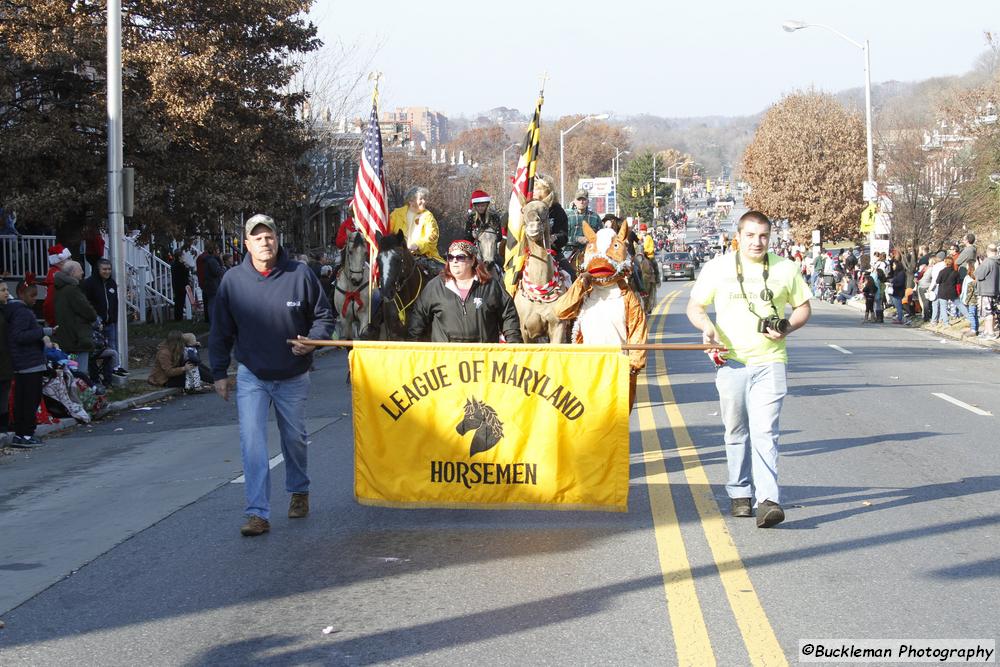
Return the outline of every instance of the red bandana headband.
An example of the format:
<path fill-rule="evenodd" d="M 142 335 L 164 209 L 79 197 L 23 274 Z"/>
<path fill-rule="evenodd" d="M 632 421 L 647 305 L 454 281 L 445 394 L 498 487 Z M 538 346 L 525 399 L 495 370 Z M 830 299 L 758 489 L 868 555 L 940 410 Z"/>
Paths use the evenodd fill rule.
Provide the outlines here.
<path fill-rule="evenodd" d="M 449 245 L 448 254 L 453 255 L 463 253 L 471 257 L 475 257 L 477 254 L 476 247 L 473 242 L 466 240 L 456 240 Z"/>

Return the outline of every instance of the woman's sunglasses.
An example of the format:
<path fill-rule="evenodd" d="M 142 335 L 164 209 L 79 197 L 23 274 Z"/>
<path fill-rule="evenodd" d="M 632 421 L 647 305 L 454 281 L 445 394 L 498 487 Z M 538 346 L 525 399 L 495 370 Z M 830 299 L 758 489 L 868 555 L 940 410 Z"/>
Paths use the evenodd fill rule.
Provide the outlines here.
<path fill-rule="evenodd" d="M 454 255 L 448 254 L 445 256 L 448 261 L 464 262 L 471 261 L 472 258 L 468 255 L 462 254 Z"/>

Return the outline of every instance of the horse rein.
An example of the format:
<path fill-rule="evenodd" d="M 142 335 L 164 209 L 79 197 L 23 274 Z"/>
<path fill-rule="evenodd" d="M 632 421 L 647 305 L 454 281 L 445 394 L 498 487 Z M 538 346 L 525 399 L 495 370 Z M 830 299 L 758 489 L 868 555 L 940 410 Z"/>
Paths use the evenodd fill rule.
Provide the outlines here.
<path fill-rule="evenodd" d="M 422 283 L 423 277 L 422 273 L 419 269 L 417 261 L 413 257 L 413 263 L 406 277 L 407 281 L 415 270 L 418 276 L 418 285 L 413 297 L 406 305 L 402 305 L 402 300 L 399 295 L 398 289 L 393 298 L 393 303 L 397 306 L 398 315 L 401 325 L 405 323 L 405 314 L 407 309 L 413 305 L 419 296 L 422 289 Z"/>

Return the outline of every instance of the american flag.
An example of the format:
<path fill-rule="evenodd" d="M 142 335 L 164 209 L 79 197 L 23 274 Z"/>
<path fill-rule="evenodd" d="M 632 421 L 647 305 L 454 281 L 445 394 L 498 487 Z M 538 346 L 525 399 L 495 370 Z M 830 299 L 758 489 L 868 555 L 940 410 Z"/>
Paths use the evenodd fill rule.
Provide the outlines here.
<path fill-rule="evenodd" d="M 370 119 L 365 132 L 353 202 L 356 228 L 363 234 L 371 247 L 375 247 L 375 232 L 387 234 L 389 226 L 381 134 L 377 116 L 377 98 L 373 102 Z"/>

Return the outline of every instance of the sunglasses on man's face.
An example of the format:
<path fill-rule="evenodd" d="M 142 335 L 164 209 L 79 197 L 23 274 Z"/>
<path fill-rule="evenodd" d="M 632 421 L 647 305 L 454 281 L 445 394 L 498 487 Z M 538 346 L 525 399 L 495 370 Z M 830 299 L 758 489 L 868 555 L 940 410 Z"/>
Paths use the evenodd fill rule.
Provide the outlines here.
<path fill-rule="evenodd" d="M 471 261 L 472 258 L 470 256 L 463 254 L 453 255 L 449 254 L 445 256 L 448 261 L 463 262 Z"/>

